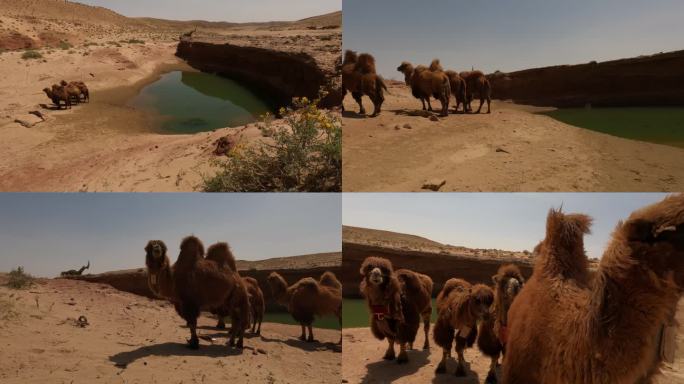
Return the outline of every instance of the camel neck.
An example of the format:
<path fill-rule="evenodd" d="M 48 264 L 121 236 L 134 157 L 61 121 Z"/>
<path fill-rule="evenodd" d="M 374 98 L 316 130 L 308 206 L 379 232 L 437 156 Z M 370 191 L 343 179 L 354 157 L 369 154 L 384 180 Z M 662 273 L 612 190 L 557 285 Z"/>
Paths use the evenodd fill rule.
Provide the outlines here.
<path fill-rule="evenodd" d="M 169 299 L 174 296 L 173 281 L 173 275 L 171 267 L 168 264 L 155 274 L 156 278 L 156 281 L 153 285 L 151 282 L 150 286 L 156 295 L 164 298 Z"/>

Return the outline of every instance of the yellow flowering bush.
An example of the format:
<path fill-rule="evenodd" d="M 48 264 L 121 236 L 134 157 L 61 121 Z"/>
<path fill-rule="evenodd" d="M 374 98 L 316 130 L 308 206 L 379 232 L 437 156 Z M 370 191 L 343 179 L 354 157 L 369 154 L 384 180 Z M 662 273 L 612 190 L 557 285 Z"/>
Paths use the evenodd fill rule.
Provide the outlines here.
<path fill-rule="evenodd" d="M 294 192 L 341 192 L 341 119 L 330 111 L 319 109 L 317 105 L 324 93 L 318 99 L 310 100 L 306 97 L 294 98 L 291 106 L 280 108 L 278 113 L 285 124 L 277 123 L 270 114 L 263 116 L 259 129 L 266 140 L 248 145 L 237 145 L 231 151 L 227 159 L 217 163 L 219 171 L 216 175 L 204 179 L 203 189 L 208 192 L 289 191 Z"/>

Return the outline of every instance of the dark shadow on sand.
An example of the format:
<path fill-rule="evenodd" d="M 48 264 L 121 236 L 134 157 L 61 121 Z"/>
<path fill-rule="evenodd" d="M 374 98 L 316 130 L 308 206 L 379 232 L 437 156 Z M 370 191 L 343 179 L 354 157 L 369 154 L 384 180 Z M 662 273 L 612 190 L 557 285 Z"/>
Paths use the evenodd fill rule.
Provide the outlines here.
<path fill-rule="evenodd" d="M 342 348 L 339 344 L 330 342 L 323 342 L 315 341 L 311 342 L 303 341 L 297 338 L 289 338 L 285 340 L 277 339 L 271 339 L 264 336 L 262 331 L 261 340 L 265 342 L 274 342 L 283 343 L 289 346 L 307 351 L 325 351 L 327 350 L 335 352 L 342 352 Z"/>
<path fill-rule="evenodd" d="M 470 369 L 470 363 L 466 362 L 467 376 L 463 377 L 459 377 L 454 374 L 456 370 L 457 362 L 454 358 L 450 358 L 447 362 L 447 372 L 442 374 L 435 374 L 435 375 L 432 381 L 433 384 L 445 384 L 449 383 L 458 384 L 479 384 L 480 382 L 479 375 L 475 372 Z"/>
<path fill-rule="evenodd" d="M 109 357 L 109 360 L 118 366 L 125 366 L 143 358 L 151 356 L 198 356 L 223 357 L 243 354 L 243 350 L 252 349 L 246 346 L 242 351 L 241 349 L 233 348 L 223 344 L 200 345 L 199 349 L 195 350 L 188 348 L 186 344 L 171 342 L 157 344 L 140 347 L 130 351 L 118 353 Z"/>
<path fill-rule="evenodd" d="M 362 114 L 352 111 L 345 111 L 343 112 L 342 113 L 342 117 L 347 118 L 361 119 L 365 119 L 371 117 L 370 115 L 366 114 Z"/>
<path fill-rule="evenodd" d="M 367 369 L 366 375 L 362 378 L 361 383 L 366 384 L 377 383 L 378 378 L 383 378 L 384 381 L 389 383 L 403 377 L 409 376 L 415 373 L 423 366 L 429 363 L 429 357 L 430 351 L 426 350 L 407 350 L 409 362 L 403 364 L 399 364 L 394 360 L 384 360 L 379 356 L 380 360 L 370 363 L 366 365 Z M 398 355 L 398 349 L 396 351 Z"/>

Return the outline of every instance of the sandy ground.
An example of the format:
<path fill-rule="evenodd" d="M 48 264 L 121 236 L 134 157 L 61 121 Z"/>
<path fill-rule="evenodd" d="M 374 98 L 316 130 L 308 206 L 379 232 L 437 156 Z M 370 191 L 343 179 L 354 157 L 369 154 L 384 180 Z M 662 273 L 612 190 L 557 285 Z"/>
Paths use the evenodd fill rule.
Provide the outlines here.
<path fill-rule="evenodd" d="M 684 191 L 684 149 L 624 139 L 570 126 L 549 117 L 530 113 L 541 109 L 493 100 L 491 115 L 454 115 L 434 121 L 426 117 L 414 115 L 422 105 L 404 84 L 392 83 L 381 116 L 374 118 L 365 118 L 356 114 L 359 108 L 349 94 L 344 100 L 345 112 L 343 120 L 343 191 L 425 191 L 424 184 L 444 184 L 440 191 L 646 191 Z M 364 96 L 365 109 L 372 112 L 372 102 Z M 434 101 L 433 106 L 439 108 L 439 102 Z"/>
<path fill-rule="evenodd" d="M 435 375 L 435 370 L 441 358 L 442 353 L 440 348 L 431 340 L 431 351 L 415 350 L 409 352 L 409 364 L 399 365 L 393 361 L 386 361 L 382 359 L 387 346 L 387 342 L 374 339 L 369 328 L 349 328 L 343 330 L 343 344 L 344 348 L 342 370 L 342 377 L 349 383 L 438 383 L 471 384 L 483 383 L 488 373 L 490 359 L 480 353 L 477 348 L 466 349 L 465 357 L 471 369 L 467 377 L 458 378 L 453 375 L 456 368 L 456 360 L 452 359 L 447 364 L 447 374 Z M 671 364 L 666 363 L 662 369 L 662 375 L 658 376 L 655 383 L 659 384 L 684 383 L 684 330 L 681 326 L 676 335 L 677 342 L 675 362 Z M 680 324 L 684 324 L 684 301 L 680 301 L 677 314 L 677 319 Z M 418 347 L 422 347 L 424 336 L 421 325 L 416 341 L 414 345 Z M 498 373 L 502 373 L 499 366 Z"/>
<path fill-rule="evenodd" d="M 27 290 L 12 290 L 0 286 L 0 383 L 208 383 L 219 382 L 254 383 L 339 383 L 341 364 L 340 348 L 337 344 L 340 331 L 317 329 L 313 331 L 319 343 L 307 343 L 298 341 L 299 327 L 264 322 L 261 336 L 251 336 L 245 340 L 245 349 L 241 351 L 226 346 L 226 332 L 214 330 L 215 320 L 205 317 L 200 318 L 200 335 L 214 338 L 212 342 L 200 339 L 200 350 L 192 351 L 184 346 L 189 332 L 170 304 L 118 291 L 110 286 L 69 280 L 43 280 Z M 81 315 L 86 315 L 89 325 L 80 328 L 75 321 Z"/>
<path fill-rule="evenodd" d="M 179 34 L 192 29 L 193 24 L 156 20 L 130 19 L 101 8 L 44 0 L 31 0 L 18 4 L 9 0 L 0 0 L 0 46 L 16 43 L 17 35 L 35 45 L 42 55 L 42 59 L 22 60 L 23 50 L 0 52 L 0 98 L 6 102 L 0 103 L 0 185 L 1 191 L 193 191 L 198 189 L 204 176 L 212 175 L 215 143 L 218 138 L 239 132 L 244 140 L 256 140 L 262 136 L 254 123 L 241 128 L 228 128 L 192 135 L 165 135 L 156 133 L 154 117 L 126 106 L 126 101 L 145 85 L 156 80 L 161 73 L 176 69 L 188 69 L 187 65 L 174 56 Z M 278 27 L 267 24 L 231 25 L 220 23 L 207 28 L 205 21 L 193 37 L 204 40 L 317 52 L 323 63 L 332 67 L 341 45 L 341 32 L 339 28 L 332 30 L 307 30 L 311 23 L 334 23 L 338 16 Z M 70 81 L 81 80 L 89 85 L 92 101 L 67 110 L 54 110 L 50 101 L 41 90 L 63 79 Z M 61 40 L 70 42 L 69 49 L 54 48 Z M 131 39 L 141 40 L 145 44 L 124 42 Z M 30 114 L 38 110 L 46 120 Z"/>

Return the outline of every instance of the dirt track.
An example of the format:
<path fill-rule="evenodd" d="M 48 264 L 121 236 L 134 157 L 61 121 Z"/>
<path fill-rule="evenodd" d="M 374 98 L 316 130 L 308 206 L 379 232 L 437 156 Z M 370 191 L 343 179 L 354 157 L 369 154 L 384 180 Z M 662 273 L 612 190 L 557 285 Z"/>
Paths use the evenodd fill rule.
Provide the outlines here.
<path fill-rule="evenodd" d="M 381 116 L 368 118 L 357 115 L 358 107 L 350 95 L 344 101 L 346 110 L 343 121 L 343 191 L 424 191 L 423 184 L 446 182 L 439 191 L 568 191 L 684 191 L 684 149 L 624 139 L 564 124 L 549 117 L 531 113 L 542 109 L 493 100 L 491 114 L 452 115 L 434 120 L 419 115 L 420 103 L 403 84 L 391 83 Z M 372 103 L 364 96 L 365 109 L 372 111 Z M 439 102 L 433 100 L 433 107 L 439 109 Z M 477 108 L 478 100 L 472 104 Z"/>
<path fill-rule="evenodd" d="M 339 382 L 341 363 L 340 347 L 336 344 L 339 338 L 339 330 L 314 329 L 318 344 L 298 341 L 300 327 L 264 322 L 261 335 L 245 338 L 245 349 L 241 351 L 225 346 L 226 332 L 214 330 L 215 320 L 207 317 L 200 318 L 200 335 L 214 337 L 214 341 L 200 340 L 200 350 L 194 351 L 184 347 L 189 332 L 170 304 L 118 291 L 106 285 L 67 280 L 44 280 L 27 290 L 12 290 L 0 286 L 0 383 L 205 383 L 220 382 L 261 383 L 326 383 Z M 75 320 L 84 314 L 90 324 L 85 327 L 76 326 Z"/>

